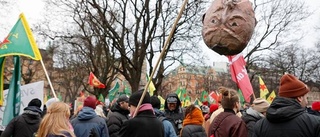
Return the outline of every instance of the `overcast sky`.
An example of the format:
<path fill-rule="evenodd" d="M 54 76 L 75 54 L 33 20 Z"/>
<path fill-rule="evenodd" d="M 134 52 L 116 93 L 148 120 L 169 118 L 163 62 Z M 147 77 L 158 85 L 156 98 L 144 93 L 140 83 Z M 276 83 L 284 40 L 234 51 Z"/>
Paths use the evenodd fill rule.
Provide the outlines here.
<path fill-rule="evenodd" d="M 43 0 L 16 0 L 17 2 L 15 6 L 15 10 L 11 12 L 14 15 L 10 15 L 5 18 L 0 16 L 0 20 L 6 20 L 6 22 L 0 22 L 0 26 L 6 25 L 7 26 L 13 26 L 17 20 L 20 13 L 23 12 L 25 15 L 30 26 L 32 27 L 37 21 L 37 20 L 41 18 L 40 12 L 44 12 L 44 5 L 42 1 Z M 307 45 L 313 45 L 319 37 L 320 35 L 315 33 L 314 29 L 315 25 L 320 23 L 320 9 L 319 11 L 320 4 L 320 0 L 305 0 L 308 5 L 310 6 L 310 10 L 316 12 L 310 17 L 309 17 L 304 26 L 307 34 L 302 43 L 306 44 Z M 224 56 L 222 56 L 211 50 L 207 48 L 203 42 L 202 40 L 201 44 L 205 52 L 203 53 L 207 54 L 210 59 L 210 60 L 207 61 L 209 66 L 213 61 L 218 62 L 227 62 L 227 58 Z M 6 36 L 9 32 L 11 28 L 9 27 L 4 28 L 0 27 L 0 40 L 2 41 Z M 0 12 L 4 13 L 6 11 L 1 11 L 1 9 L 0 8 Z M 3 0 L 6 1 L 11 1 L 9 0 Z M 39 47 L 42 48 L 44 47 Z"/>

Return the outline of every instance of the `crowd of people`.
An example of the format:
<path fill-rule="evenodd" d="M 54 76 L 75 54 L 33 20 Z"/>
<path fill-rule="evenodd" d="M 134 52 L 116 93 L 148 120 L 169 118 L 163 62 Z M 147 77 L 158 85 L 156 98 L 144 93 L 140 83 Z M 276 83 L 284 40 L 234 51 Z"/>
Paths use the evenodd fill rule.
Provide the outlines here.
<path fill-rule="evenodd" d="M 43 110 L 41 110 L 42 102 L 36 98 L 30 101 L 23 113 L 11 120 L 1 135 L 1 137 L 102 137 L 290 137 L 320 137 L 320 102 L 314 102 L 309 110 L 306 95 L 310 90 L 305 84 L 294 76 L 289 74 L 286 74 L 281 77 L 278 95 L 271 104 L 263 98 L 257 98 L 249 105 L 242 106 L 237 91 L 226 87 L 220 87 L 219 90 L 221 97 L 217 104 L 204 105 L 200 106 L 192 104 L 186 107 L 181 107 L 181 101 L 176 93 L 172 93 L 168 94 L 165 100 L 164 110 L 160 110 L 161 103 L 157 96 L 151 96 L 146 92 L 140 106 L 138 104 L 143 94 L 143 90 L 135 92 L 129 97 L 121 94 L 109 108 L 98 102 L 95 96 L 89 96 L 84 99 L 83 106 L 77 108 L 76 112 L 72 115 L 69 105 L 54 98 L 47 101 Z"/>

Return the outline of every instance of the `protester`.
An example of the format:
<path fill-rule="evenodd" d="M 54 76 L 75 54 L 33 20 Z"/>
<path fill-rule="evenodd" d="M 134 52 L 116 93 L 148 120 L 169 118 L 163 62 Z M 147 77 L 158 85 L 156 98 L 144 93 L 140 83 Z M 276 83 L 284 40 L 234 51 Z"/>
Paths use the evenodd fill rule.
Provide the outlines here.
<path fill-rule="evenodd" d="M 164 134 L 165 136 L 163 137 L 177 137 L 174 127 L 174 121 L 169 119 L 165 117 L 164 113 L 160 111 L 161 104 L 160 99 L 156 96 L 152 96 L 150 100 L 152 106 L 154 110 L 155 114 L 160 121 L 162 121 L 164 128 Z"/>
<path fill-rule="evenodd" d="M 267 100 L 260 98 L 258 98 L 253 101 L 252 107 L 249 107 L 243 114 L 242 118 L 243 120 L 246 124 L 248 131 L 248 137 L 251 137 L 253 134 L 253 129 L 256 122 L 261 119 L 265 117 L 266 113 L 267 110 L 270 105 Z"/>
<path fill-rule="evenodd" d="M 117 137 L 119 136 L 119 132 L 123 123 L 128 120 L 129 120 L 129 118 L 128 114 L 130 113 L 129 108 L 129 100 L 128 96 L 123 94 L 123 95 L 120 96 L 112 107 L 111 110 L 112 112 L 109 113 L 108 116 L 107 124 L 109 132 L 110 137 Z"/>
<path fill-rule="evenodd" d="M 69 125 L 69 120 L 68 120 L 70 116 L 69 105 L 65 104 L 67 103 L 59 102 L 55 102 L 51 104 L 50 104 L 47 110 L 47 113 L 42 120 L 37 133 L 36 136 L 37 137 L 76 137 Z"/>
<path fill-rule="evenodd" d="M 309 88 L 304 83 L 294 76 L 290 74 L 284 74 L 280 80 L 280 85 L 278 95 L 273 101 L 268 109 L 267 108 L 266 118 L 260 120 L 255 124 L 254 129 L 254 137 L 320 137 L 320 117 L 309 114 L 306 112 L 307 100 L 307 93 L 309 92 Z"/>
<path fill-rule="evenodd" d="M 97 115 L 94 110 L 96 108 L 97 100 L 95 96 L 88 96 L 84 101 L 82 110 L 79 112 L 78 116 L 71 121 L 72 127 L 73 125 L 75 135 L 78 137 L 89 137 L 90 134 L 98 134 L 99 137 L 109 137 L 109 135 L 107 125 L 105 119 L 102 118 Z"/>
<path fill-rule="evenodd" d="M 24 110 L 23 114 L 20 115 L 12 119 L 6 127 L 4 131 L 2 132 L 1 137 L 29 137 L 33 135 L 38 129 L 39 125 L 41 121 L 41 114 L 42 112 L 40 108 L 42 104 L 40 100 L 37 98 L 33 98 L 28 104 L 28 105 Z"/>
<path fill-rule="evenodd" d="M 175 124 L 175 126 L 174 127 L 177 134 L 178 135 L 180 135 L 181 128 L 182 130 L 184 116 L 183 111 L 181 107 L 181 102 L 176 93 L 171 93 L 169 94 L 168 94 L 165 101 L 164 112 L 166 117 L 171 119 L 174 120 Z"/>
<path fill-rule="evenodd" d="M 204 127 L 207 135 L 209 132 L 210 122 L 210 118 L 211 114 L 217 110 L 219 106 L 218 104 L 211 104 L 210 106 L 210 110 L 208 114 L 205 115 L 205 122 Z"/>
<path fill-rule="evenodd" d="M 204 118 L 201 109 L 192 104 L 186 108 L 185 114 L 185 118 L 183 121 L 183 127 L 181 133 L 181 137 L 206 137 L 207 135 L 203 126 L 202 126 L 204 122 Z"/>
<path fill-rule="evenodd" d="M 142 101 L 141 106 L 136 110 L 138 111 L 135 117 L 134 114 L 138 105 L 139 101 L 142 96 L 143 92 L 143 90 L 139 90 L 141 91 L 133 92 L 129 99 L 130 110 L 130 114 L 133 118 L 123 123 L 119 133 L 119 137 L 164 137 L 164 130 L 163 125 L 157 118 L 154 114 L 154 112 L 152 107 L 150 103 L 150 96 L 148 92 L 146 92 L 145 96 Z"/>
<path fill-rule="evenodd" d="M 219 91 L 222 95 L 221 104 L 224 110 L 224 112 L 222 112 L 214 118 L 214 119 L 210 126 L 209 131 L 209 135 L 207 136 L 222 137 L 247 137 L 248 135 L 246 125 L 242 119 L 235 115 L 240 111 L 241 106 L 239 100 L 239 96 L 235 90 L 226 88 L 225 87 L 221 87 L 220 86 Z"/>

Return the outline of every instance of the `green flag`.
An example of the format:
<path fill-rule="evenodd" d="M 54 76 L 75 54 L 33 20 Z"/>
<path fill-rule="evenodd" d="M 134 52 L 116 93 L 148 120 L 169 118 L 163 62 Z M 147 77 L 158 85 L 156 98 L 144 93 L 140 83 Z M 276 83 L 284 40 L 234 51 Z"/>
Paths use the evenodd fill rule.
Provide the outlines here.
<path fill-rule="evenodd" d="M 125 86 L 124 91 L 123 91 L 126 95 L 130 96 L 131 95 L 131 91 L 130 91 L 129 87 Z"/>
<path fill-rule="evenodd" d="M 18 20 L 8 35 L 0 44 L 0 57 L 8 56 L 13 55 L 19 55 L 29 57 L 35 60 L 41 60 L 41 55 L 37 46 L 30 28 L 25 18 L 23 13 L 21 13 Z"/>
<path fill-rule="evenodd" d="M 108 94 L 110 102 L 112 102 L 115 97 L 119 91 L 120 85 L 118 82 L 119 81 L 117 81 L 113 88 L 109 90 L 109 96 Z"/>
<path fill-rule="evenodd" d="M 3 88 L 4 84 L 4 74 L 3 76 L 4 72 L 4 67 L 5 61 L 5 57 L 0 57 L 0 106 L 2 106 L 4 101 L 3 93 L 3 89 L 4 87 Z"/>
<path fill-rule="evenodd" d="M 238 92 L 239 96 L 239 100 L 242 107 L 243 106 L 245 102 L 244 98 L 242 94 L 242 92 L 239 88 Z"/>
<path fill-rule="evenodd" d="M 6 105 L 4 110 L 3 119 L 2 125 L 6 126 L 14 117 L 19 115 L 21 98 L 20 79 L 21 81 L 21 67 L 20 58 L 19 56 L 15 56 L 13 57 L 14 61 L 14 68 L 12 76 L 10 83 L 8 94 L 6 102 Z"/>
<path fill-rule="evenodd" d="M 187 96 L 187 94 L 186 89 L 182 89 L 179 97 L 182 103 L 184 101 Z"/>
<path fill-rule="evenodd" d="M 207 91 L 203 91 L 201 94 L 201 99 L 200 97 L 201 102 L 208 102 L 208 92 Z"/>
<path fill-rule="evenodd" d="M 181 93 L 181 92 L 180 85 L 176 91 L 177 96 L 178 95 L 179 98 Z"/>
<path fill-rule="evenodd" d="M 62 100 L 62 96 L 60 92 L 58 94 L 58 98 L 61 102 Z"/>
<path fill-rule="evenodd" d="M 99 101 L 104 103 L 105 101 L 103 96 L 100 92 L 98 100 L 99 100 Z"/>

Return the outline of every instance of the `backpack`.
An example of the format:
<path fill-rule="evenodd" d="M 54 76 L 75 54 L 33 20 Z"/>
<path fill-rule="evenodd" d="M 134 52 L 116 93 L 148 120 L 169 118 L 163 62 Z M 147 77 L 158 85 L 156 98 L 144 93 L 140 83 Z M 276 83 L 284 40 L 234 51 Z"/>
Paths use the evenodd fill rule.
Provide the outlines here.
<path fill-rule="evenodd" d="M 178 136 L 179 132 L 179 131 L 176 125 L 174 120 L 170 118 L 168 118 L 164 116 L 158 116 L 160 117 L 156 117 L 162 122 L 165 120 L 169 121 L 172 125 L 173 126 L 175 131 Z"/>

